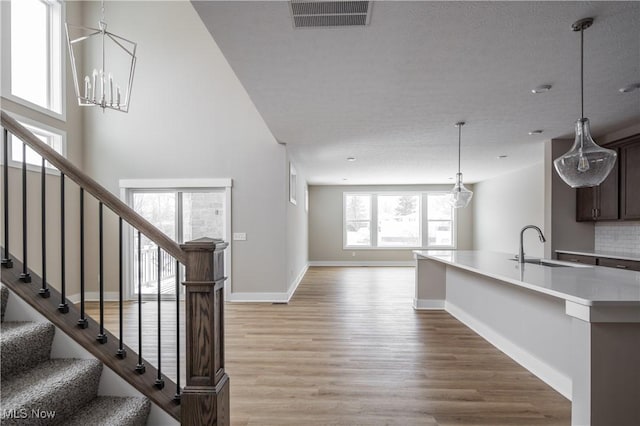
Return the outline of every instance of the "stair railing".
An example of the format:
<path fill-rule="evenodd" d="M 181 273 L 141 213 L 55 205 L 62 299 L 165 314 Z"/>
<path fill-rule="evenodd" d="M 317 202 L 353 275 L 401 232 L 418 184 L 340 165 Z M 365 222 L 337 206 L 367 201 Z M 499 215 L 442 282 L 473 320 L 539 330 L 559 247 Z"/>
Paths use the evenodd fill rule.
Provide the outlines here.
<path fill-rule="evenodd" d="M 38 138 L 4 111 L 0 111 L 3 130 L 3 182 L 4 244 L 2 252 L 3 282 L 128 382 L 184 425 L 229 425 L 229 380 L 224 368 L 224 249 L 228 246 L 224 241 L 204 238 L 179 245 L 61 155 Z M 137 284 L 140 291 L 142 277 L 140 243 L 143 235 L 157 245 L 157 273 L 153 275 L 158 284 L 157 307 L 157 335 L 158 355 L 156 369 L 142 358 L 142 292 L 138 291 L 138 347 L 136 360 L 126 356 L 127 352 L 136 353 L 123 343 L 123 328 L 132 324 L 125 324 L 123 314 L 123 283 L 124 279 L 123 239 L 125 223 L 131 227 L 138 242 Z M 176 384 L 162 373 L 161 329 L 162 325 L 160 288 L 162 279 L 161 260 L 169 255 L 175 260 L 176 282 Z M 119 337 L 115 337 L 104 328 L 104 278 L 105 266 L 104 211 L 105 207 L 117 215 L 119 236 L 118 243 L 118 309 Z M 65 261 L 66 246 L 65 233 L 65 200 L 66 178 L 79 186 L 79 234 L 80 303 L 77 307 L 66 298 Z M 41 277 L 30 270 L 28 262 L 28 183 L 26 146 L 42 156 L 41 175 Z M 51 206 L 47 202 L 46 161 L 60 171 L 60 227 L 61 279 L 59 292 L 48 284 L 47 277 L 47 230 L 46 217 Z M 86 218 L 85 203 L 86 193 L 98 201 L 98 253 L 99 322 L 85 315 L 85 222 Z M 8 156 L 9 133 L 22 142 L 21 187 L 21 205 L 22 259 L 11 256 L 9 234 L 15 230 L 10 224 L 9 183 Z M 180 323 L 179 276 L 180 264 L 185 265 L 185 294 L 186 386 L 180 387 Z M 90 333 L 97 329 L 98 333 L 92 338 Z M 166 385 L 175 385 L 175 392 Z"/>

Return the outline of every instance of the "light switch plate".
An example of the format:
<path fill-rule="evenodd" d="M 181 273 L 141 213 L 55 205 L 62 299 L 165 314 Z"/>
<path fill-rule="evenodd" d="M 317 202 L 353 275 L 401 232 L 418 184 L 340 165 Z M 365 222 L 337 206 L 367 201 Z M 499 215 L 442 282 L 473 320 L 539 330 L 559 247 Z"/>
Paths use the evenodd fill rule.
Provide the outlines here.
<path fill-rule="evenodd" d="M 247 240 L 247 236 L 246 233 L 233 233 L 233 240 L 236 241 L 245 241 Z"/>

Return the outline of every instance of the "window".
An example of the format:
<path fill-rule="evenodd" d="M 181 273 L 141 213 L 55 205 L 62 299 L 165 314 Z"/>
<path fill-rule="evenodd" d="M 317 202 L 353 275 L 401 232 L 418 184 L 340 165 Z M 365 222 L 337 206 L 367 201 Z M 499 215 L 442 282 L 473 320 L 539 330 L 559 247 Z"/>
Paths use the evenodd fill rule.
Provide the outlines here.
<path fill-rule="evenodd" d="M 63 113 L 63 97 L 64 90 L 62 21 L 63 17 L 62 4 L 60 0 L 12 0 L 8 2 L 2 2 L 4 7 L 6 3 L 10 9 L 8 29 L 3 24 L 3 50 L 10 51 L 10 59 L 3 70 L 2 92 L 4 96 L 28 106 L 59 118 Z M 4 41 L 10 39 L 10 44 Z"/>
<path fill-rule="evenodd" d="M 359 246 L 371 247 L 371 195 L 350 194 L 345 196 L 345 213 L 344 211 L 345 223 L 346 246 L 356 247 Z"/>
<path fill-rule="evenodd" d="M 51 147 L 57 152 L 64 156 L 66 155 L 66 149 L 65 132 L 22 118 L 16 118 L 21 124 L 43 142 Z M 9 155 L 10 161 L 9 166 L 21 167 L 23 156 L 23 142 L 16 137 L 10 134 Z M 40 170 L 42 162 L 42 157 L 34 151 L 28 145 L 26 148 L 26 161 L 27 165 L 30 170 Z M 50 171 L 58 170 L 47 161 L 44 166 Z"/>
<path fill-rule="evenodd" d="M 445 193 L 426 193 L 427 213 L 427 233 L 428 237 L 427 244 L 428 247 L 450 247 L 454 246 L 453 231 L 453 227 L 454 218 L 453 209 L 449 203 L 449 194 Z"/>
<path fill-rule="evenodd" d="M 423 248 L 455 248 L 455 212 L 448 202 L 449 194 L 444 192 L 410 193 L 344 193 L 344 248 Z"/>
<path fill-rule="evenodd" d="M 377 247 L 417 247 L 421 245 L 420 218 L 420 195 L 384 195 L 380 194 L 377 198 L 378 211 L 377 229 Z"/>

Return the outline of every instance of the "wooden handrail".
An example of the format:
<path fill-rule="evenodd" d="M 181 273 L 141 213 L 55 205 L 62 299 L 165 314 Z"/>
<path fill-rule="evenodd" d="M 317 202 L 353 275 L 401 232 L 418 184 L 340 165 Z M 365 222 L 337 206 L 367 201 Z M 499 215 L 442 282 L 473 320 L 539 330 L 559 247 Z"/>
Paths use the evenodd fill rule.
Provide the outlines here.
<path fill-rule="evenodd" d="M 145 219 L 105 188 L 84 173 L 77 167 L 49 146 L 40 140 L 3 110 L 0 113 L 2 126 L 25 143 L 37 153 L 43 157 L 69 178 L 114 212 L 125 221 L 130 224 L 180 262 L 186 265 L 189 257 L 177 243 Z"/>

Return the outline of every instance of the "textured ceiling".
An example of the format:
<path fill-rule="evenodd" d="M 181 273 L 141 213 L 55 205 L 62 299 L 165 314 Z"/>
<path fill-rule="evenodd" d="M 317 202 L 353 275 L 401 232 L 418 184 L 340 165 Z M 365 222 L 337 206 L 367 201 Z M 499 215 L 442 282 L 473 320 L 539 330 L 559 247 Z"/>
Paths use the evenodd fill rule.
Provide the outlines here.
<path fill-rule="evenodd" d="M 476 182 L 542 161 L 542 141 L 558 137 L 572 137 L 574 123 L 579 117 L 579 33 L 571 32 L 571 24 L 582 17 L 595 16 L 595 24 L 585 32 L 585 110 L 595 136 L 640 122 L 640 90 L 622 95 L 617 89 L 640 81 L 640 2 L 375 2 L 368 27 L 304 29 L 294 29 L 287 1 L 234 2 L 192 2 L 277 140 L 286 144 L 311 184 L 443 183 L 456 174 L 457 162 L 457 121 L 467 121 L 462 130 L 462 169 L 466 182 Z M 529 90 L 541 84 L 553 84 L 552 91 L 534 96 Z M 543 135 L 528 136 L 529 130 L 544 129 Z M 354 163 L 345 161 L 350 156 L 358 158 Z M 497 155 L 509 155 L 500 161 Z"/>

